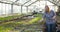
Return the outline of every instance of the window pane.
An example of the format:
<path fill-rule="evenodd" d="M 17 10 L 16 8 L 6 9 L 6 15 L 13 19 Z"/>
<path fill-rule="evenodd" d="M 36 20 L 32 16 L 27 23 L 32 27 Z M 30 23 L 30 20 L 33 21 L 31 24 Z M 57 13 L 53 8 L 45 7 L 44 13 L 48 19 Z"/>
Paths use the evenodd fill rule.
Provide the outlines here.
<path fill-rule="evenodd" d="M 37 0 L 31 0 L 31 1 L 25 4 L 25 6 L 27 6 L 32 3 L 36 1 Z"/>
<path fill-rule="evenodd" d="M 1 16 L 2 12 L 1 8 L 2 6 L 0 2 L 0 14 Z"/>
<path fill-rule="evenodd" d="M 20 3 L 21 5 L 30 0 L 20 0 L 16 3 Z"/>
<path fill-rule="evenodd" d="M 23 13 L 27 13 L 26 8 L 27 7 L 23 7 L 22 11 Z"/>
<path fill-rule="evenodd" d="M 10 14 L 11 12 L 11 5 L 7 4 L 6 5 L 6 14 Z"/>
<path fill-rule="evenodd" d="M 13 13 L 21 13 L 21 6 L 18 6 L 14 5 L 13 8 Z"/>

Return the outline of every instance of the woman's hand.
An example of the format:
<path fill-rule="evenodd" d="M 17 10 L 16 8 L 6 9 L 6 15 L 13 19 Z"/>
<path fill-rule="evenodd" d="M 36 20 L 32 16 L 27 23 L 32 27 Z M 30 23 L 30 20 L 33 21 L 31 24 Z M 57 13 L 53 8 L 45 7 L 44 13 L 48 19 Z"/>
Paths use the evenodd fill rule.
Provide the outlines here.
<path fill-rule="evenodd" d="M 55 16 L 51 19 L 55 19 L 57 17 Z"/>
<path fill-rule="evenodd" d="M 42 19 L 39 21 L 43 21 L 43 17 Z"/>

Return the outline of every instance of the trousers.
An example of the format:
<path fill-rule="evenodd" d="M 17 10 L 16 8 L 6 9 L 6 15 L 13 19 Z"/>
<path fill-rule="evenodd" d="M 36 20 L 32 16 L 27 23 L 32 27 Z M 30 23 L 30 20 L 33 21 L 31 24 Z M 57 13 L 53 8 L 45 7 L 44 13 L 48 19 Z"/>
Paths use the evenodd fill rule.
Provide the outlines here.
<path fill-rule="evenodd" d="M 56 24 L 55 23 L 47 24 L 46 22 L 46 32 L 56 32 Z"/>

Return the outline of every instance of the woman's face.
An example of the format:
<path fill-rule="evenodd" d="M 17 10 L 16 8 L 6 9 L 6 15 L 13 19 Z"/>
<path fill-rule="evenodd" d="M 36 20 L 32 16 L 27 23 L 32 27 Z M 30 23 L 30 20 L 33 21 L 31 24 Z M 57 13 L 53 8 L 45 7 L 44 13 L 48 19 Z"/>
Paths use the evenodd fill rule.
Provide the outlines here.
<path fill-rule="evenodd" d="M 47 6 L 45 6 L 45 11 L 48 12 L 49 12 L 49 7 Z"/>

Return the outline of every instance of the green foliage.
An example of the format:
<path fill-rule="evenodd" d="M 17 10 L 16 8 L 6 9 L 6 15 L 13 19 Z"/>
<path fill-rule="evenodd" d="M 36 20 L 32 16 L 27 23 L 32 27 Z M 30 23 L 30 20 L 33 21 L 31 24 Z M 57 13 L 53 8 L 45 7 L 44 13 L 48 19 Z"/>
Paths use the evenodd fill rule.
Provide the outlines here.
<path fill-rule="evenodd" d="M 12 27 L 15 27 L 19 25 L 24 25 L 22 24 L 28 25 L 36 23 L 42 18 L 42 15 L 41 14 L 38 14 L 34 16 L 38 16 L 36 17 L 31 20 L 27 22 L 22 21 L 12 22 L 7 23 L 0 26 L 0 32 L 8 32 L 14 28 Z M 2 18 L 0 18 L 0 20 L 3 20 L 1 21 L 6 20 L 7 20 L 11 19 L 15 17 L 19 17 L 21 15 L 17 16 L 10 16 Z M 25 31 L 28 32 L 30 31 Z"/>
<path fill-rule="evenodd" d="M 32 24 L 37 22 L 42 18 L 39 17 L 37 17 L 28 22 L 28 24 Z"/>
<path fill-rule="evenodd" d="M 14 15 L 14 16 L 2 17 L 0 17 L 0 21 L 10 20 L 15 18 L 18 17 L 23 16 L 21 15 Z"/>

